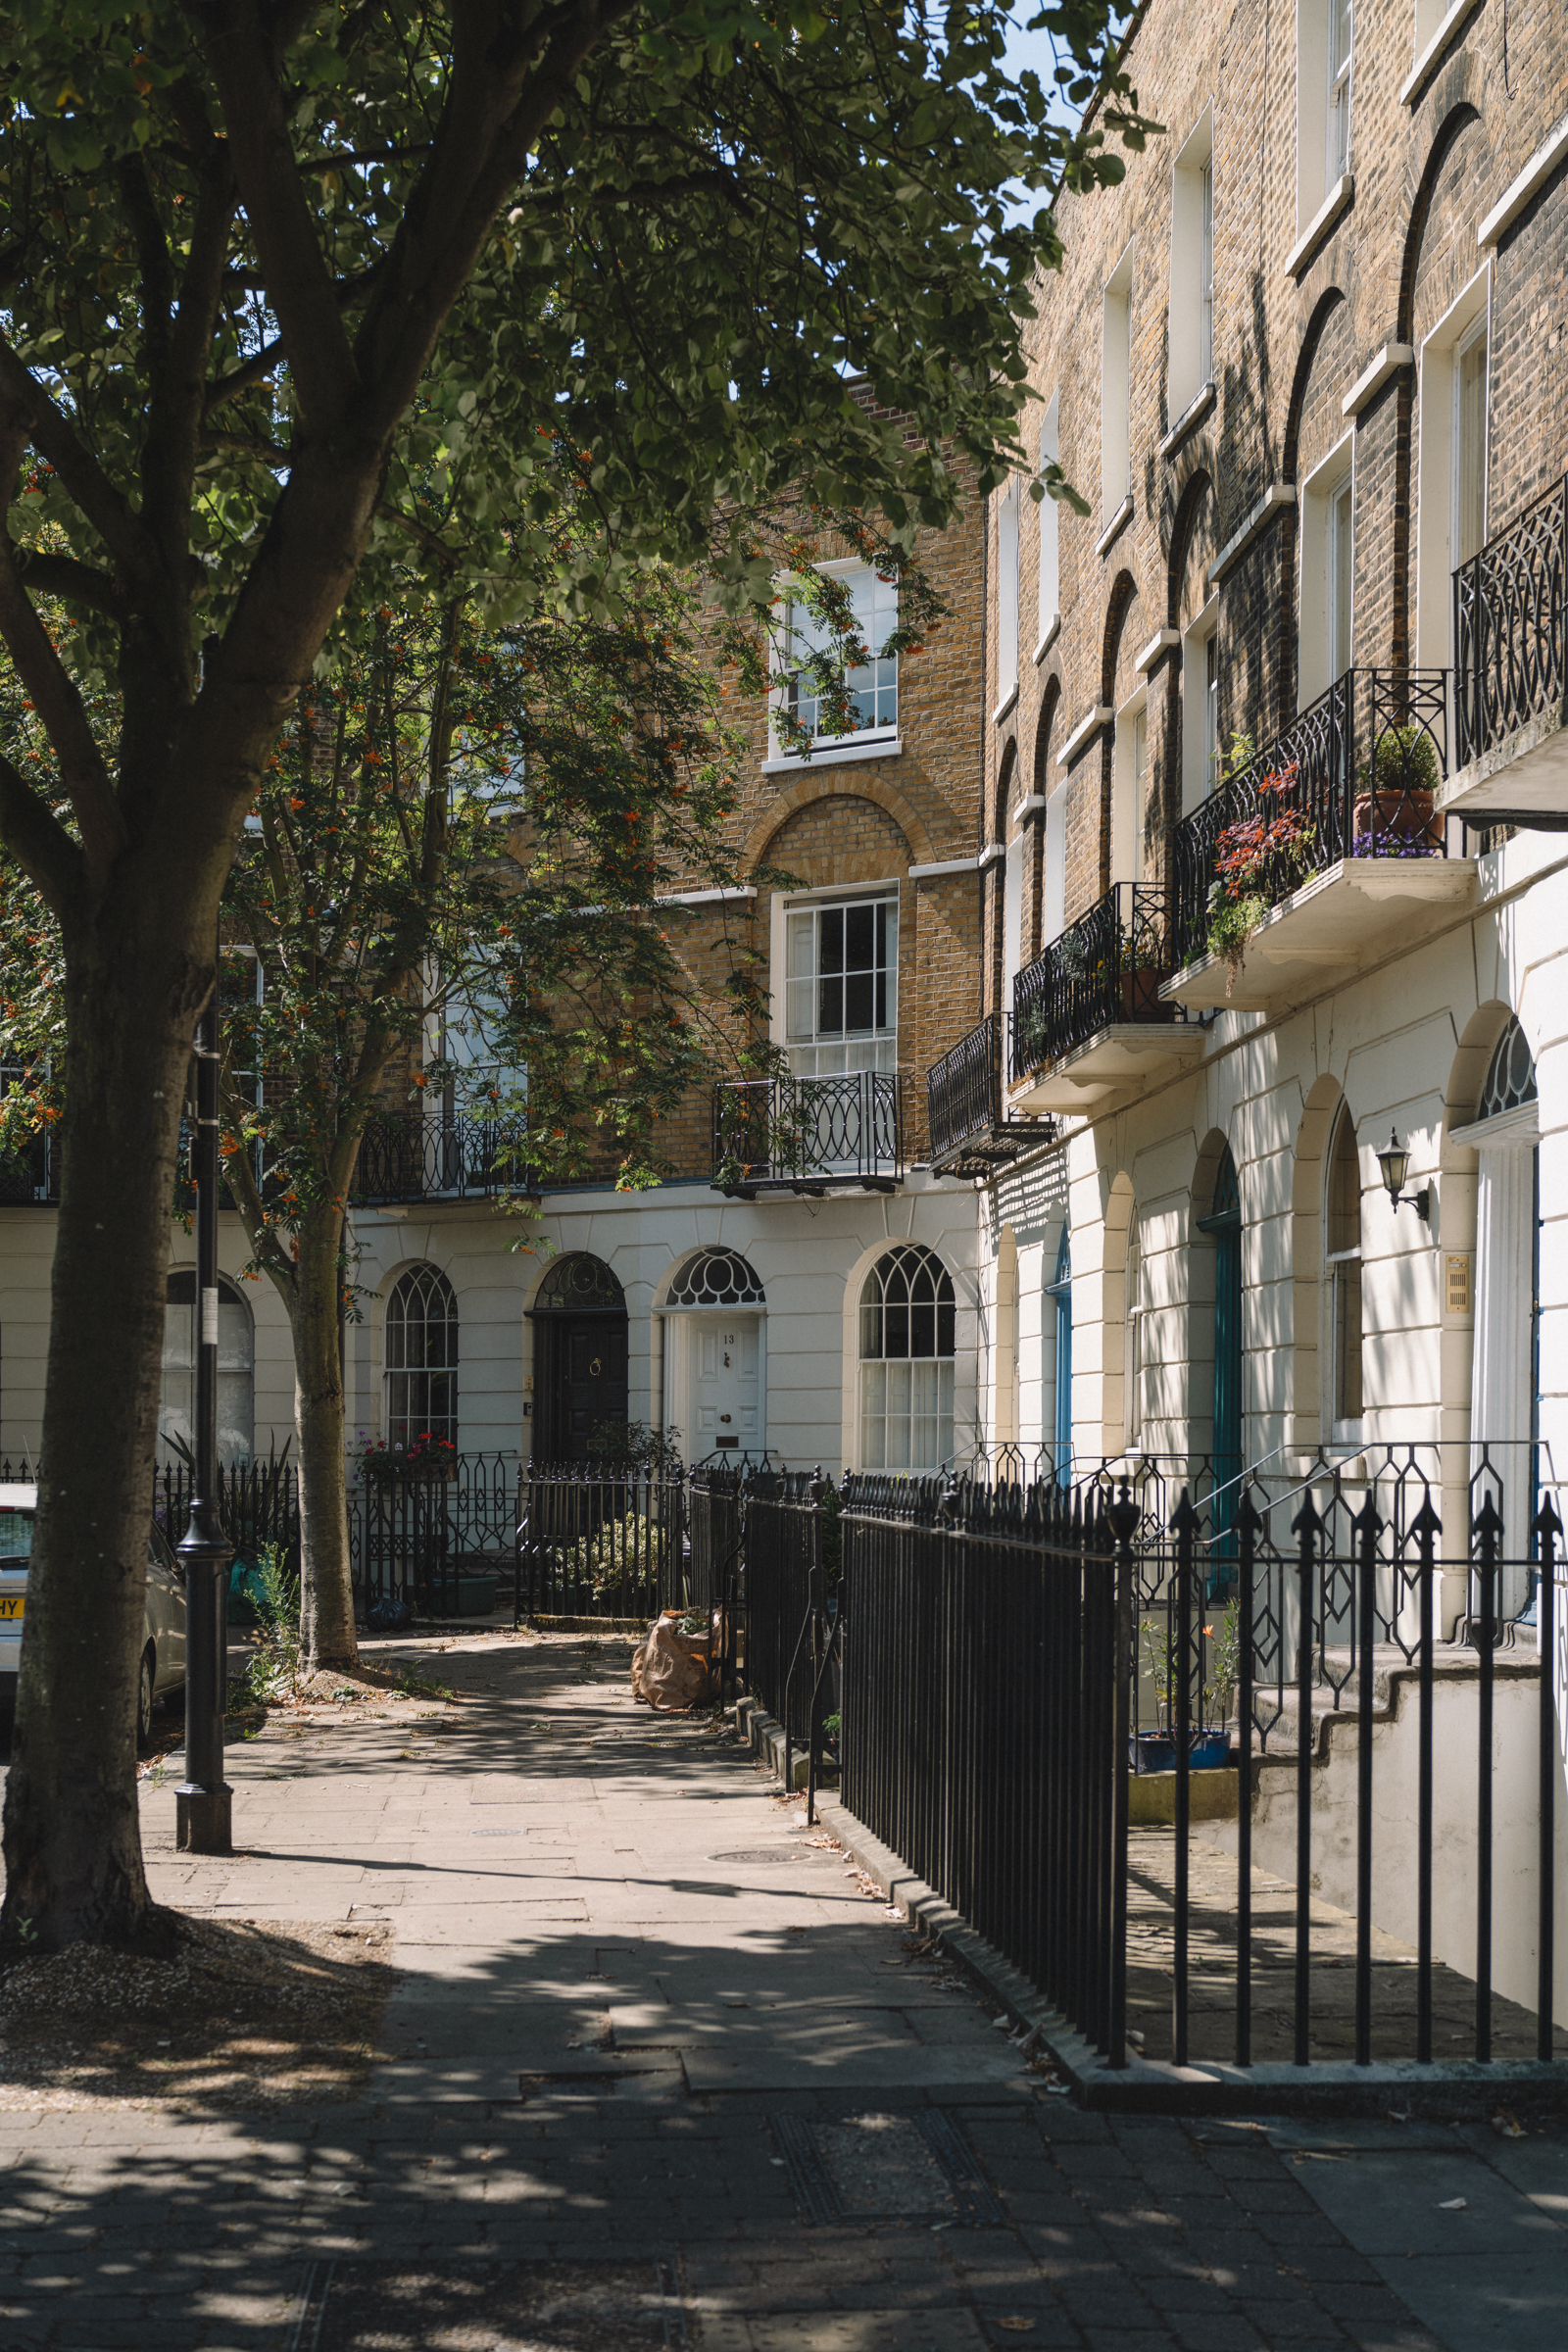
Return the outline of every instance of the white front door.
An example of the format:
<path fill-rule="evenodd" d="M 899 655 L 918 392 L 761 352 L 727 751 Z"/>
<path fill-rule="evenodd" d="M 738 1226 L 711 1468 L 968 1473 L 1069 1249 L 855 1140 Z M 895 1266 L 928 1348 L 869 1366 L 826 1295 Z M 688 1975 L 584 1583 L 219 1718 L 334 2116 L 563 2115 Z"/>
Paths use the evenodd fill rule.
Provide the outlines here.
<path fill-rule="evenodd" d="M 696 1410 L 694 1459 L 716 1453 L 760 1454 L 765 1443 L 762 1367 L 762 1318 L 756 1314 L 696 1315 L 689 1317 Z"/>

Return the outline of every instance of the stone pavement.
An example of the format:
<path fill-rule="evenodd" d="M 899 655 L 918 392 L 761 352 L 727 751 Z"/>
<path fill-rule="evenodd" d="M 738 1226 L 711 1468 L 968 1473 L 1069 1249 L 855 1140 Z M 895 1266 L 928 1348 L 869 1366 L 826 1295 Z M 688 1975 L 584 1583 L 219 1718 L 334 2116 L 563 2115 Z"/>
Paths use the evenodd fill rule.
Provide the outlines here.
<path fill-rule="evenodd" d="M 628 1645 L 475 1638 L 385 1646 L 461 1692 L 460 1702 L 345 1707 L 341 1722 L 274 1723 L 231 1752 L 238 1856 L 198 1863 L 172 1851 L 172 1783 L 142 1785 L 150 1863 L 160 1898 L 219 1916 L 388 1919 L 404 1978 L 383 2027 L 383 2056 L 362 2100 L 247 2117 L 162 2108 L 0 2113 L 0 2345 L 92 2352 L 368 2352 L 382 2346 L 488 2352 L 956 2352 L 1016 2343 L 1104 2352 L 1559 2352 L 1568 2338 L 1568 2137 L 1555 2126 L 1522 2139 L 1430 2124 L 1298 2128 L 1088 2117 L 1053 2089 L 947 1963 L 928 1954 L 721 1728 L 634 1710 L 625 1688 Z"/>

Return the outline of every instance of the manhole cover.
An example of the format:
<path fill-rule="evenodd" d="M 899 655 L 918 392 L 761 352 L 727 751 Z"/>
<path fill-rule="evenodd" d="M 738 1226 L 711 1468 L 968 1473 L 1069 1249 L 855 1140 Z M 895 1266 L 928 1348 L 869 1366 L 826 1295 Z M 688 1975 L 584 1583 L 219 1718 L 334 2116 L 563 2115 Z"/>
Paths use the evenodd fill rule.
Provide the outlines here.
<path fill-rule="evenodd" d="M 683 2352 L 688 2341 L 681 2303 L 668 2267 L 662 2263 L 432 2263 L 343 2261 L 313 2264 L 305 2274 L 284 2352 L 369 2352 L 392 2343 L 461 2346 L 466 2352 Z"/>
<path fill-rule="evenodd" d="M 707 1859 L 721 1863 L 765 1864 L 790 1862 L 800 1858 L 798 1850 L 791 1846 L 765 1846 L 715 1853 Z"/>
<path fill-rule="evenodd" d="M 946 2114 L 932 2108 L 912 2115 L 870 2112 L 811 2123 L 798 2116 L 774 2116 L 769 2120 L 799 2203 L 808 2220 L 830 2223 L 874 2220 L 957 2220 L 972 2226 L 999 2226 L 1004 2219 L 963 2137 Z"/>

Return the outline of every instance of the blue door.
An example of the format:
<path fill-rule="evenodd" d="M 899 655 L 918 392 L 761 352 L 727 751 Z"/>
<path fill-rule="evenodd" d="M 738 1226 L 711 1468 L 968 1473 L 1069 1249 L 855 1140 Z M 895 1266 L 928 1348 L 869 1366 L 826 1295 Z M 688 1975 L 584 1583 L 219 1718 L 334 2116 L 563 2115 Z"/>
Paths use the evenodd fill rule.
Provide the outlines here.
<path fill-rule="evenodd" d="M 1072 1315 L 1069 1231 L 1064 1224 L 1059 1246 L 1054 1279 L 1047 1288 L 1047 1296 L 1054 1301 L 1054 1473 L 1058 1485 L 1070 1484 L 1072 1449 Z"/>
<path fill-rule="evenodd" d="M 1243 1356 L 1241 1252 L 1241 1206 L 1234 1159 L 1227 1145 L 1218 1165 L 1210 1213 L 1198 1220 L 1198 1229 L 1214 1243 L 1214 1351 L 1212 1404 L 1212 1453 L 1211 1564 L 1207 1597 L 1213 1598 L 1235 1581 L 1235 1547 L 1234 1527 L 1242 1469 L 1242 1392 Z"/>

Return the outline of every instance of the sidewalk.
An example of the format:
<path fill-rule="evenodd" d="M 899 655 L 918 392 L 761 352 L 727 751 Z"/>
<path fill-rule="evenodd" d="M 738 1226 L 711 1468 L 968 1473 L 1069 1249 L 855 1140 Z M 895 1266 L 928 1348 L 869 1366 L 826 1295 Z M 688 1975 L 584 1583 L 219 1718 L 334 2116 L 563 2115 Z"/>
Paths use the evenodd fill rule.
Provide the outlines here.
<path fill-rule="evenodd" d="M 1554 2352 L 1568 2336 L 1568 2143 L 1396 2124 L 1333 2132 L 1088 2118 L 1053 2089 L 949 1965 L 917 1951 L 906 1926 L 723 1730 L 632 1707 L 625 1643 L 472 1637 L 375 1645 L 459 1693 L 274 1721 L 230 1753 L 237 1857 L 197 1862 L 172 1851 L 173 1780 L 141 1788 L 148 1859 L 159 1899 L 213 1917 L 388 1925 L 399 1980 L 363 2096 L 251 2116 L 164 2106 L 1 2110 L 0 2341 L 82 2352 L 368 2352 L 381 2345 L 479 2352 L 946 2352 L 1020 2342 L 1091 2352 Z"/>

